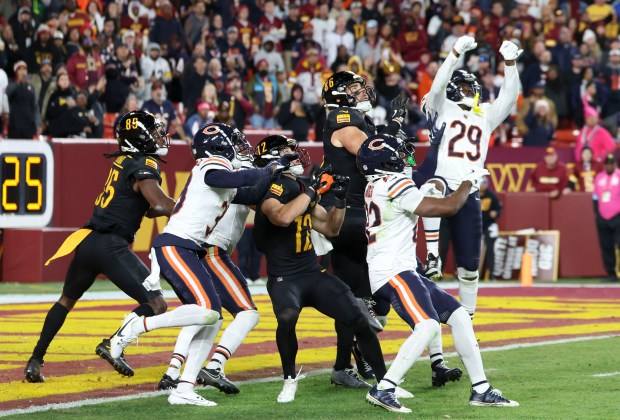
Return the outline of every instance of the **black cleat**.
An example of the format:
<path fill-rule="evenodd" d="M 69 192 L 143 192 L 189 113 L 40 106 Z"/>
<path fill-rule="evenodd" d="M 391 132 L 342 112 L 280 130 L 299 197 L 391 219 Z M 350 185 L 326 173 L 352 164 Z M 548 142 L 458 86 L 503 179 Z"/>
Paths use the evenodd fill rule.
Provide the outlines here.
<path fill-rule="evenodd" d="M 331 379 L 331 383 L 338 386 L 342 386 L 348 388 L 362 388 L 367 389 L 372 387 L 371 385 L 361 379 L 357 372 L 352 368 L 348 368 L 338 371 L 332 369 Z"/>
<path fill-rule="evenodd" d="M 519 403 L 515 401 L 508 400 L 507 398 L 503 397 L 501 391 L 490 387 L 486 392 L 480 394 L 472 389 L 472 393 L 469 400 L 469 404 L 473 406 L 485 406 L 508 407 L 518 407 Z"/>
<path fill-rule="evenodd" d="M 110 339 L 104 339 L 96 348 L 96 354 L 101 358 L 105 360 L 113 367 L 115 371 L 124 376 L 129 377 L 134 376 L 134 371 L 126 362 L 124 356 L 124 352 L 120 357 L 116 359 L 112 358 L 110 351 Z"/>
<path fill-rule="evenodd" d="M 214 387 L 218 389 L 226 394 L 238 394 L 240 391 L 236 385 L 231 382 L 225 377 L 224 373 L 219 370 L 213 369 L 202 368 L 199 373 L 196 382 L 201 385 L 206 386 L 210 386 Z"/>
<path fill-rule="evenodd" d="M 27 365 L 24 371 L 24 376 L 26 381 L 32 383 L 38 383 L 45 382 L 45 379 L 41 372 L 41 369 L 44 365 L 44 361 L 41 359 L 31 358 L 27 363 Z"/>
<path fill-rule="evenodd" d="M 367 380 L 376 379 L 372 368 L 367 362 L 364 358 L 361 352 L 358 348 L 356 342 L 352 347 L 352 353 L 354 357 L 358 374 L 363 378 Z"/>
<path fill-rule="evenodd" d="M 448 381 L 454 382 L 455 381 L 459 381 L 463 373 L 461 369 L 457 368 L 449 368 L 442 362 L 433 367 L 432 368 L 432 386 L 437 387 L 441 387 L 445 385 Z"/>
<path fill-rule="evenodd" d="M 166 374 L 164 374 L 158 385 L 158 390 L 165 390 L 176 389 L 179 381 L 179 379 L 173 379 L 169 376 Z"/>

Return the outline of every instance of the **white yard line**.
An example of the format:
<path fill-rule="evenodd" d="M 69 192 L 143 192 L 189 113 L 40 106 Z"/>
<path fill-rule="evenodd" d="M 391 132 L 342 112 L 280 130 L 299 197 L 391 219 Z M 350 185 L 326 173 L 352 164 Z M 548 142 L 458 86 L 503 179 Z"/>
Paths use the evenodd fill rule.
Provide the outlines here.
<path fill-rule="evenodd" d="M 620 375 L 620 372 L 611 372 L 609 373 L 605 373 L 591 375 L 594 377 L 607 377 Z"/>
<path fill-rule="evenodd" d="M 40 406 L 33 406 L 23 409 L 16 409 L 4 411 L 0 411 L 0 417 L 22 414 L 27 414 L 51 410 L 56 410 L 69 409 L 98 404 L 138 399 L 150 398 L 162 395 L 167 395 L 167 391 L 158 391 L 156 392 L 146 392 L 118 397 L 88 399 L 84 400 L 65 403 L 51 404 Z M 606 335 L 602 336 L 579 337 L 531 343 L 513 344 L 502 346 L 486 348 L 481 349 L 481 352 L 490 352 L 557 344 L 561 344 L 584 341 L 620 337 L 620 335 Z M 281 376 L 261 378 L 237 382 L 239 385 L 257 383 L 274 382 L 282 380 Z M 312 376 L 329 373 L 332 369 L 319 369 L 308 372 L 308 376 Z M 606 374 L 597 374 L 592 376 L 607 376 L 620 375 L 620 371 Z M 458 355 L 455 352 L 444 354 L 445 357 L 453 357 Z M 208 388 L 208 390 L 216 392 L 216 388 Z M 492 368 L 486 371 L 497 370 Z"/>

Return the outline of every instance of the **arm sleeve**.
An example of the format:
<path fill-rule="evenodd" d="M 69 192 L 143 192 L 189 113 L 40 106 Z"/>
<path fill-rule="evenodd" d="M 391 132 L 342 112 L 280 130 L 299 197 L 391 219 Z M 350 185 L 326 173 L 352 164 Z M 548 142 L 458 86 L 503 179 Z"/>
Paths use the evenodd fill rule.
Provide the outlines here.
<path fill-rule="evenodd" d="M 493 131 L 503 121 L 507 118 L 516 102 L 519 92 L 519 77 L 517 67 L 516 65 L 511 66 L 505 65 L 505 75 L 503 83 L 497 98 L 490 106 L 487 115 L 489 126 Z"/>
<path fill-rule="evenodd" d="M 273 177 L 265 177 L 256 184 L 252 186 L 239 188 L 232 202 L 235 204 L 254 205 L 260 203 L 260 202 L 267 192 L 268 188 L 271 184 Z"/>
<path fill-rule="evenodd" d="M 446 99 L 446 89 L 451 78 L 453 71 L 456 69 L 459 59 L 451 52 L 438 70 L 427 97 L 427 110 L 432 109 L 436 111 L 439 111 Z"/>
<path fill-rule="evenodd" d="M 249 169 L 238 171 L 233 171 L 226 169 L 219 169 L 207 170 L 204 178 L 205 184 L 211 187 L 218 188 L 237 188 L 252 185 L 271 174 L 271 168 L 262 168 L 260 169 Z"/>

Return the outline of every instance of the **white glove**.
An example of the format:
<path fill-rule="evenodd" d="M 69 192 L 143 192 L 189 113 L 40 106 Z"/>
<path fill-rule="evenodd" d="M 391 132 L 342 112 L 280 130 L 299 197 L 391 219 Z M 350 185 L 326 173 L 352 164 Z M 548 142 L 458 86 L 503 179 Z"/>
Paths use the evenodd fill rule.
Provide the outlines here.
<path fill-rule="evenodd" d="M 523 49 L 519 49 L 519 47 L 514 43 L 510 41 L 504 41 L 501 46 L 499 50 L 505 60 L 515 60 L 523 53 Z"/>
<path fill-rule="evenodd" d="M 476 168 L 471 168 L 469 172 L 465 174 L 462 178 L 462 182 L 470 181 L 475 188 L 479 188 L 481 182 L 483 177 L 490 174 L 488 170 L 482 168 L 474 167 Z"/>
<path fill-rule="evenodd" d="M 453 48 L 460 55 L 461 55 L 468 51 L 475 49 L 478 46 L 474 38 L 469 36 L 461 36 L 456 42 Z"/>

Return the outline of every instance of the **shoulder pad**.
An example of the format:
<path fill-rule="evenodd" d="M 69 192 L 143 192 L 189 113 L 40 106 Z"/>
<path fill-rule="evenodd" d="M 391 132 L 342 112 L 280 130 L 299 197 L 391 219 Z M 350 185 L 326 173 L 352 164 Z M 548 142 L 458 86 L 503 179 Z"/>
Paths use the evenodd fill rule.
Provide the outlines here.
<path fill-rule="evenodd" d="M 161 180 L 160 169 L 159 163 L 156 158 L 148 156 L 142 155 L 135 155 L 131 161 L 131 166 L 130 171 L 136 179 L 152 179 Z"/>

